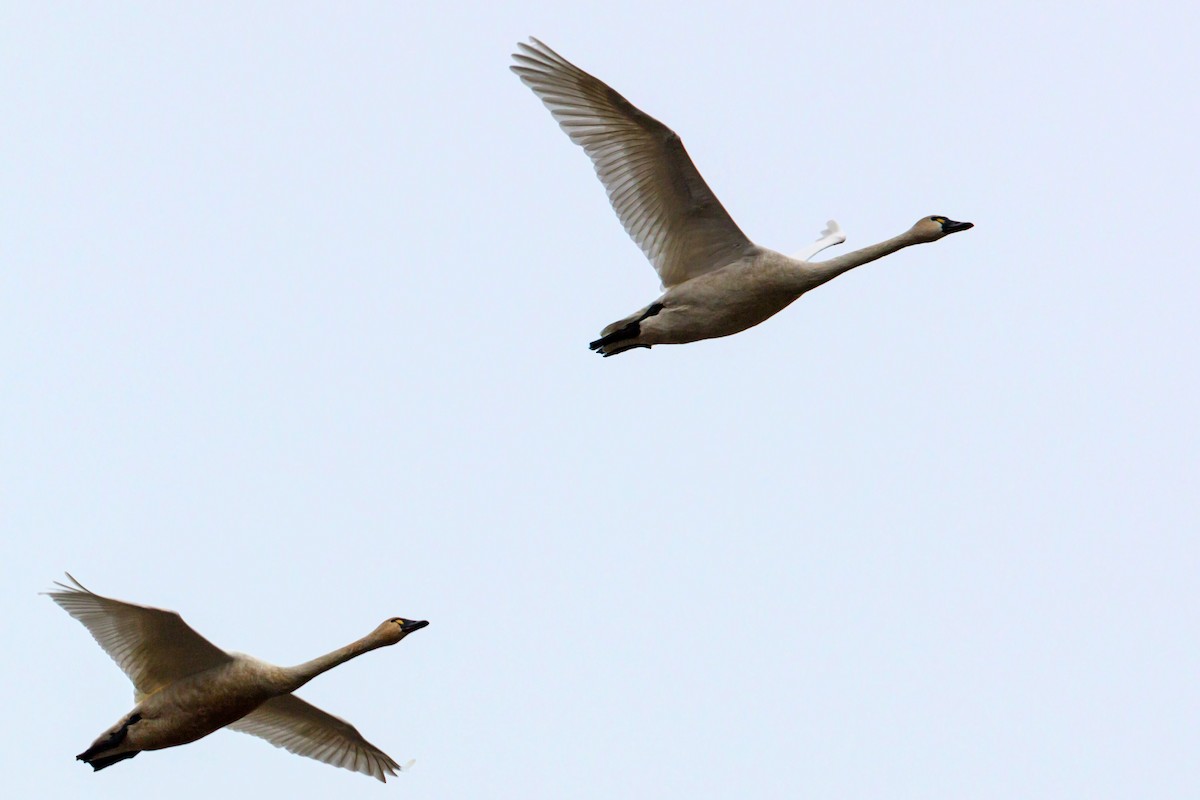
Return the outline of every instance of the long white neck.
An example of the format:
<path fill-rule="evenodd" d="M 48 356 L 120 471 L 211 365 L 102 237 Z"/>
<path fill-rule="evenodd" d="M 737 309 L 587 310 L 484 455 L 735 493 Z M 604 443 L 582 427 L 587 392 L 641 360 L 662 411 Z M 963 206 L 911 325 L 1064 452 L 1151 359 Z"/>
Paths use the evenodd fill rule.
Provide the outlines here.
<path fill-rule="evenodd" d="M 807 262 L 805 271 L 813 286 L 822 284 L 854 268 L 881 258 L 908 246 L 929 241 L 910 230 L 895 237 L 884 241 L 823 262 Z"/>
<path fill-rule="evenodd" d="M 324 655 L 299 665 L 282 669 L 289 683 L 294 684 L 287 691 L 294 691 L 319 675 L 351 659 L 392 642 L 382 641 L 373 633 L 350 644 Z"/>

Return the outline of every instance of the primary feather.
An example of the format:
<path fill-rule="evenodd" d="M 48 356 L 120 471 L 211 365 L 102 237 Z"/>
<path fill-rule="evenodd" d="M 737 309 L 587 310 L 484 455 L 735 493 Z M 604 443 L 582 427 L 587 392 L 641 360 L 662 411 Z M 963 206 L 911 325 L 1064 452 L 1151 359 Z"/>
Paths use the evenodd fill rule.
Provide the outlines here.
<path fill-rule="evenodd" d="M 512 71 L 537 94 L 569 137 L 587 153 L 625 230 L 641 248 L 659 274 L 664 287 L 670 287 L 734 261 L 754 246 L 736 225 L 694 166 L 679 137 L 668 127 L 644 113 L 604 83 L 574 66 L 536 38 L 531 44 L 519 43 Z"/>

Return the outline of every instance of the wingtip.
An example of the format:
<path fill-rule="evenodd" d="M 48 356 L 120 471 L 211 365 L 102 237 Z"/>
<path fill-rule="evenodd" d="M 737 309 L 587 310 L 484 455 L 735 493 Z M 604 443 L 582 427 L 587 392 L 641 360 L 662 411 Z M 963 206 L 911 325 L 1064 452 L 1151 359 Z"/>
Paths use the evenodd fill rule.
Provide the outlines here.
<path fill-rule="evenodd" d="M 519 52 L 512 54 L 515 56 L 521 53 L 532 53 L 537 54 L 543 49 L 548 49 L 542 42 L 535 37 L 529 36 L 527 41 L 518 41 L 516 44 Z"/>
<path fill-rule="evenodd" d="M 827 221 L 826 226 L 821 232 L 821 238 L 830 237 L 838 239 L 839 243 L 845 241 L 845 235 L 841 227 L 837 221 L 832 219 Z"/>
<path fill-rule="evenodd" d="M 87 589 L 70 573 L 64 570 L 64 574 L 72 586 L 60 581 L 53 581 L 54 586 L 59 588 L 41 592 L 39 594 L 50 596 L 61 593 L 60 589 L 69 592 L 79 592 L 92 593 Z"/>
<path fill-rule="evenodd" d="M 388 776 L 396 777 L 403 772 L 409 771 L 416 762 L 414 758 L 402 765 L 388 759 L 388 763 L 385 763 L 378 767 L 377 771 L 371 773 L 371 775 L 381 782 L 386 783 Z"/>

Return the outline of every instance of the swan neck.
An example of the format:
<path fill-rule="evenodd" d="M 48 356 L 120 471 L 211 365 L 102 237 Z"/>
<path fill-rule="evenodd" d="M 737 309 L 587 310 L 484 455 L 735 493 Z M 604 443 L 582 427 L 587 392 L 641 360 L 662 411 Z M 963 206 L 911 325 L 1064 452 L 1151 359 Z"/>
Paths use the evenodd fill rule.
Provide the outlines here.
<path fill-rule="evenodd" d="M 854 268 L 886 256 L 908 246 L 922 242 L 911 230 L 897 236 L 876 244 L 871 245 L 827 261 L 811 263 L 810 272 L 818 284 L 826 282 Z"/>
<path fill-rule="evenodd" d="M 288 691 L 294 691 L 319 675 L 343 663 L 372 650 L 382 647 L 385 643 L 371 634 L 336 650 L 299 665 L 284 669 L 290 683 L 294 684 Z"/>

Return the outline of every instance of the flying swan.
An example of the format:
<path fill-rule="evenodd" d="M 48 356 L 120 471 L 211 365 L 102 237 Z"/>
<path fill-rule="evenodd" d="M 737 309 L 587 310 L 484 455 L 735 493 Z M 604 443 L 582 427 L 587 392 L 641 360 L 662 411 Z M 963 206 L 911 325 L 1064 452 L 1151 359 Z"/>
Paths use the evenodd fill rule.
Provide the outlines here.
<path fill-rule="evenodd" d="M 606 84 L 578 68 L 533 37 L 530 44 L 519 43 L 512 70 L 540 98 L 569 137 L 586 151 L 624 228 L 644 252 L 660 276 L 665 293 L 648 306 L 606 327 L 589 347 L 607 357 L 634 348 L 683 343 L 731 335 L 763 322 L 810 290 L 851 269 L 911 245 L 935 241 L 951 233 L 970 229 L 974 224 L 936 216 L 924 217 L 899 236 L 824 262 L 807 262 L 814 253 L 846 238 L 832 220 L 823 238 L 795 259 L 753 244 L 740 230 L 701 177 L 675 132 L 637 108 Z"/>
<path fill-rule="evenodd" d="M 127 603 L 91 593 L 68 573 L 71 585 L 55 582 L 60 589 L 45 593 L 85 627 L 135 685 L 135 708 L 76 758 L 99 770 L 148 750 L 156 750 L 193 742 L 223 727 L 257 736 L 293 753 L 375 777 L 382 782 L 402 768 L 392 758 L 364 739 L 354 726 L 301 700 L 292 693 L 316 676 L 366 652 L 394 644 L 429 623 L 395 617 L 384 622 L 370 634 L 342 648 L 295 667 L 278 667 L 245 655 L 223 651 L 195 632 L 174 612 Z"/>

